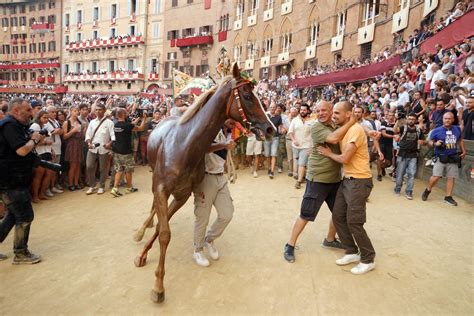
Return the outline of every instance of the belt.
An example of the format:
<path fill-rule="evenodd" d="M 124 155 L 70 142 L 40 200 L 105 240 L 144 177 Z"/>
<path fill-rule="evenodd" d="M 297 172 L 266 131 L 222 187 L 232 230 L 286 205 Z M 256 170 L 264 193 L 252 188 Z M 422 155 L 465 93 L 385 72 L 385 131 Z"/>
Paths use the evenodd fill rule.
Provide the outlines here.
<path fill-rule="evenodd" d="M 353 177 L 343 177 L 343 180 L 352 180 L 356 178 Z"/>
<path fill-rule="evenodd" d="M 213 173 L 205 172 L 205 174 L 212 175 L 222 175 L 225 173 Z"/>

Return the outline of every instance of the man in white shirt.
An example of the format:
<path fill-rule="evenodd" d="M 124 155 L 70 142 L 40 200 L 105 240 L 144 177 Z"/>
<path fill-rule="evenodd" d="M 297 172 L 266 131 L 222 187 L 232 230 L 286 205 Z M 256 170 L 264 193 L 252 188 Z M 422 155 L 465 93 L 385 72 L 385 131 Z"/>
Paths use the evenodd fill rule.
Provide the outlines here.
<path fill-rule="evenodd" d="M 297 171 L 295 188 L 297 189 L 301 188 L 301 184 L 304 180 L 307 163 L 310 151 L 312 147 L 311 128 L 314 122 L 309 116 L 310 112 L 308 104 L 302 104 L 300 107 L 300 114 L 291 121 L 289 128 L 288 135 L 292 141 L 294 164 L 293 171 Z"/>
<path fill-rule="evenodd" d="M 409 102 L 410 104 L 410 98 L 409 94 L 406 90 L 406 89 L 403 85 L 399 87 L 399 93 L 397 105 L 405 107 Z"/>
<path fill-rule="evenodd" d="M 433 64 L 431 67 L 433 74 L 433 76 L 430 85 L 431 96 L 434 97 L 435 97 L 435 90 L 436 84 L 435 86 L 436 81 L 444 79 L 444 75 L 442 71 L 439 67 L 438 64 L 433 63 Z"/>
<path fill-rule="evenodd" d="M 96 113 L 97 117 L 93 120 L 90 123 L 87 130 L 85 140 L 88 145 L 89 150 L 88 151 L 86 160 L 86 164 L 89 186 L 90 186 L 86 193 L 88 195 L 95 193 L 96 179 L 95 174 L 96 172 L 97 160 L 99 160 L 100 176 L 100 183 L 97 192 L 99 194 L 103 194 L 104 192 L 109 155 L 112 147 L 112 142 L 115 141 L 114 124 L 111 120 L 105 117 L 105 105 L 99 103 L 96 106 Z"/>
<path fill-rule="evenodd" d="M 214 244 L 214 240 L 221 236 L 227 226 L 230 222 L 233 216 L 234 208 L 231 196 L 227 184 L 228 180 L 224 173 L 224 167 L 226 160 L 228 150 L 233 150 L 235 144 L 232 140 L 228 141 L 221 130 L 216 137 L 208 152 L 205 156 L 205 173 L 204 178 L 200 185 L 194 191 L 194 203 L 195 207 L 194 212 L 195 216 L 194 231 L 194 251 L 193 258 L 199 266 L 206 267 L 210 265 L 208 258 L 204 254 L 203 249 L 206 248 L 211 259 L 215 260 L 219 260 L 219 253 Z M 206 231 L 209 221 L 212 205 L 216 210 L 218 216 L 207 232 Z M 229 127 L 231 120 L 227 120 L 226 125 Z"/>

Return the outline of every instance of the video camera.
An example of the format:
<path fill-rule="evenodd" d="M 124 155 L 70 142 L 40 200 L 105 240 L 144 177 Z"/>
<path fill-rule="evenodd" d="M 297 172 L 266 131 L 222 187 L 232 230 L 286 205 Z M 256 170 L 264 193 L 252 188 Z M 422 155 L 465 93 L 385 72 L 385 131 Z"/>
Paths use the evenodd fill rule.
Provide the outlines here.
<path fill-rule="evenodd" d="M 32 155 L 33 161 L 33 167 L 35 168 L 39 166 L 43 167 L 44 168 L 58 172 L 63 170 L 62 166 L 59 164 L 48 161 L 42 160 L 33 150 L 30 154 Z M 43 136 L 48 137 L 50 136 L 49 131 L 44 128 L 37 132 Z M 31 135 L 35 131 L 31 130 L 29 131 Z"/>

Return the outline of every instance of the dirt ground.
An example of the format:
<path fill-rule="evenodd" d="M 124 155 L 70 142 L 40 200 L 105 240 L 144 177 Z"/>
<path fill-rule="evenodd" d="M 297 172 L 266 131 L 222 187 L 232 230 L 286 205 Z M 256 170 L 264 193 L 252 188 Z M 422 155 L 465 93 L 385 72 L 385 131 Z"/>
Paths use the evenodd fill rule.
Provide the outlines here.
<path fill-rule="evenodd" d="M 145 218 L 151 205 L 150 174 L 145 167 L 136 171 L 135 184 L 140 190 L 136 193 L 114 199 L 110 194 L 87 196 L 82 192 L 64 193 L 52 200 L 35 206 L 36 215 L 30 238 L 30 250 L 42 255 L 44 261 L 34 266 L 12 266 L 9 260 L 0 262 L 0 315 L 46 314 L 154 314 L 199 315 L 203 314 L 298 315 L 407 315 L 473 315 L 473 257 L 473 206 L 460 200 L 457 208 L 442 203 L 443 192 L 435 190 L 427 203 L 420 200 L 423 183 L 416 181 L 414 201 L 393 195 L 393 183 L 386 177 L 382 183 L 376 183 L 368 207 L 368 221 L 366 228 L 377 252 L 376 269 L 367 275 L 355 276 L 349 272 L 351 266 L 339 267 L 334 261 L 342 255 L 342 251 L 322 249 L 320 243 L 326 234 L 330 213 L 325 205 L 321 211 L 316 222 L 308 226 L 299 240 L 296 263 L 290 264 L 283 259 L 282 251 L 299 210 L 303 190 L 295 190 L 291 179 L 282 173 L 272 180 L 263 175 L 253 180 L 248 169 L 240 171 L 237 183 L 230 186 L 236 209 L 233 221 L 216 244 L 221 253 L 221 259 L 207 268 L 197 267 L 192 258 L 193 209 L 191 200 L 171 219 L 172 238 L 168 252 L 165 277 L 166 301 L 160 305 L 151 302 L 150 295 L 160 247 L 151 250 L 146 267 L 136 268 L 132 262 L 145 242 L 135 243 L 131 237 Z M 12 256 L 12 233 L 0 246 L 0 252 Z M 152 234 L 149 230 L 144 239 Z"/>

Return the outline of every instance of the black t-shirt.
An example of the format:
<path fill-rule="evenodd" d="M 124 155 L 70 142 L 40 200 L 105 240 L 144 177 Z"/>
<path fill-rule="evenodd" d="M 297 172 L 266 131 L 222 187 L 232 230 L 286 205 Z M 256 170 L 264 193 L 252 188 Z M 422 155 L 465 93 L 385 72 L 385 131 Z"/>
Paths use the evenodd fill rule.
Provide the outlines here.
<path fill-rule="evenodd" d="M 385 130 L 385 133 L 389 135 L 394 135 L 393 126 L 394 128 L 395 124 L 388 123 L 387 121 L 383 121 L 381 124 L 381 130 Z M 393 138 L 384 137 L 383 134 L 380 139 L 380 143 L 387 146 L 393 146 Z"/>
<path fill-rule="evenodd" d="M 114 153 L 123 154 L 132 154 L 132 132 L 134 125 L 128 122 L 117 122 L 114 126 L 115 137 L 116 139 L 113 144 L 113 148 L 112 149 Z"/>
<path fill-rule="evenodd" d="M 28 187 L 31 182 L 32 178 L 34 156 L 32 153 L 25 156 L 21 156 L 16 153 L 16 150 L 24 146 L 30 139 L 28 126 L 22 124 L 12 117 L 8 115 L 7 117 L 0 121 L 0 167 L 1 183 L 7 182 L 9 188 Z"/>
<path fill-rule="evenodd" d="M 416 158 L 418 151 L 418 140 L 422 140 L 424 136 L 422 131 L 418 128 L 418 134 L 416 126 L 412 128 L 406 126 L 407 130 L 405 134 L 404 133 L 405 126 L 400 126 L 400 134 L 401 138 L 399 142 L 399 147 L 400 147 L 398 156 L 406 158 Z"/>
<path fill-rule="evenodd" d="M 279 130 L 279 126 L 283 124 L 281 115 L 279 115 L 271 116 L 270 114 L 268 115 L 271 121 L 275 127 L 276 129 L 276 133 L 273 135 L 276 137 L 280 136 Z"/>
<path fill-rule="evenodd" d="M 470 111 L 466 108 L 463 112 L 462 117 L 464 127 L 463 132 L 463 138 L 467 140 L 474 140 L 474 127 L 473 123 L 474 117 L 474 111 L 468 112 Z"/>

